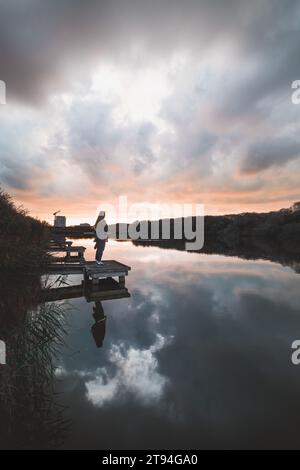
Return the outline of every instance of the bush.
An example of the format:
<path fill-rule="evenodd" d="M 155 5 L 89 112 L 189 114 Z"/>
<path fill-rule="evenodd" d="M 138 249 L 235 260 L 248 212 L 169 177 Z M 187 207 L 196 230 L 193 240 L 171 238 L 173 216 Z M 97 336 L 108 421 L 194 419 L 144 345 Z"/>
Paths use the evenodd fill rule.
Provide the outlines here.
<path fill-rule="evenodd" d="M 47 261 L 46 248 L 46 244 L 49 237 L 49 228 L 47 224 L 31 217 L 27 213 L 22 207 L 16 207 L 9 195 L 5 193 L 0 189 L 0 269 L 11 271 L 17 270 L 26 273 L 37 272 Z"/>

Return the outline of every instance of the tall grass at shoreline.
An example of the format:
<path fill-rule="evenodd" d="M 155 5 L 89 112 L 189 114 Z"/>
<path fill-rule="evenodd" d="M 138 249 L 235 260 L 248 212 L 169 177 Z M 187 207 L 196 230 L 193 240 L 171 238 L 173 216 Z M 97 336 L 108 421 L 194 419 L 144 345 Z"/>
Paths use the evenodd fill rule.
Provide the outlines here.
<path fill-rule="evenodd" d="M 17 207 L 14 203 L 9 195 L 0 189 L 0 271 L 5 271 L 8 275 L 12 272 L 17 272 L 23 275 L 30 275 L 38 273 L 47 263 L 48 257 L 46 247 L 50 232 L 48 224 L 40 221 L 28 215 L 27 211 L 22 207 Z"/>

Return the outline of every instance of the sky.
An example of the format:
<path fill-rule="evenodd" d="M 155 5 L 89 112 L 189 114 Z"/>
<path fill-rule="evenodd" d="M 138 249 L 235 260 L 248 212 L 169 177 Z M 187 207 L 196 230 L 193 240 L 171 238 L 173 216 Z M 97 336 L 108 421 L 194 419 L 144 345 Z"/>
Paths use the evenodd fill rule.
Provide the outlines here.
<path fill-rule="evenodd" d="M 53 211 L 61 210 L 69 223 L 92 222 L 102 204 L 117 204 L 119 196 L 126 196 L 129 203 L 204 204 L 206 214 L 218 214 L 281 209 L 300 199 L 300 135 L 299 128 L 300 106 L 292 102 L 292 83 L 300 78 L 300 2 L 296 0 L 184 0 L 9 0 L 0 0 L 0 79 L 6 83 L 6 105 L 0 105 L 0 185 L 35 216 L 51 221 Z"/>

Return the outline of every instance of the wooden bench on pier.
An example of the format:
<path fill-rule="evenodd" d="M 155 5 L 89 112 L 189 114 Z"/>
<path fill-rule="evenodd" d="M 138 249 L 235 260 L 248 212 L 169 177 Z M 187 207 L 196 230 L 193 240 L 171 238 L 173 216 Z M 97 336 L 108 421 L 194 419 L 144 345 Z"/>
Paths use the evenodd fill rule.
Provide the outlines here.
<path fill-rule="evenodd" d="M 76 258 L 80 259 L 84 259 L 84 255 L 86 248 L 82 246 L 72 246 L 72 242 L 65 242 L 67 243 L 63 246 L 61 245 L 57 245 L 49 246 L 49 252 L 54 253 L 61 252 L 65 252 L 66 254 L 66 259 L 71 258 L 71 253 L 75 253 L 77 254 Z"/>
<path fill-rule="evenodd" d="M 68 247 L 72 246 L 73 242 L 74 241 L 68 241 L 62 240 L 64 241 L 56 240 L 51 240 L 48 245 L 49 249 L 54 248 L 52 249 L 60 248 L 63 250 Z"/>

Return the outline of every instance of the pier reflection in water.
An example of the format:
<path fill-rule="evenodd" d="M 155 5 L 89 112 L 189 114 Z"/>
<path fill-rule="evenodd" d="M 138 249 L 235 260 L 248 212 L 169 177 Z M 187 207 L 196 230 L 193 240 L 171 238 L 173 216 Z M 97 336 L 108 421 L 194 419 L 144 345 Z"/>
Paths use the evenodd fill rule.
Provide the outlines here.
<path fill-rule="evenodd" d="M 97 282 L 92 283 L 85 279 L 80 284 L 70 285 L 66 286 L 67 282 L 66 278 L 58 277 L 51 285 L 51 287 L 44 287 L 41 291 L 40 301 L 44 303 L 51 301 L 71 300 L 72 299 L 84 297 L 88 303 L 95 303 L 92 310 L 95 323 L 91 326 L 91 331 L 97 347 L 102 347 L 106 330 L 106 321 L 107 317 L 104 312 L 102 301 L 113 300 L 125 298 L 129 298 L 130 294 L 125 286 L 111 278 L 102 279 Z M 58 283 L 60 287 L 56 287 Z"/>

